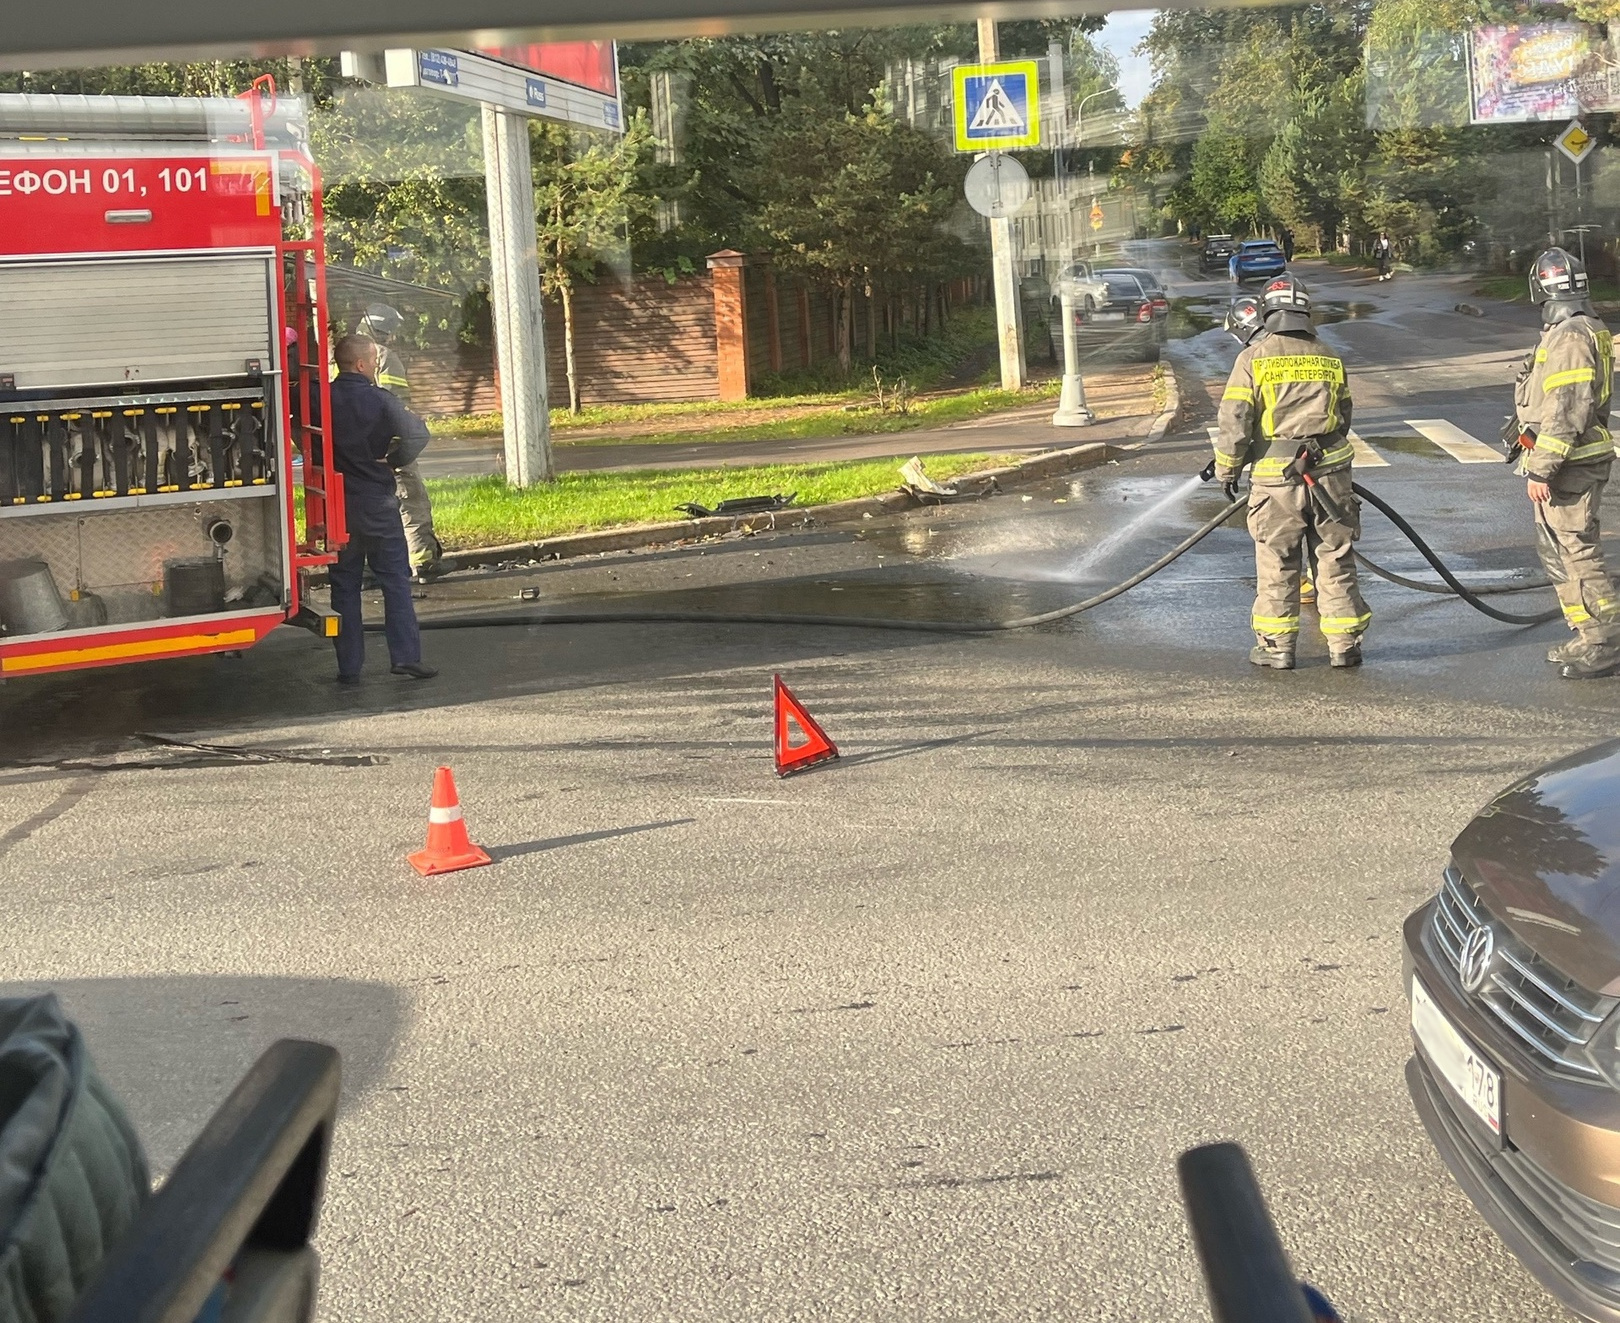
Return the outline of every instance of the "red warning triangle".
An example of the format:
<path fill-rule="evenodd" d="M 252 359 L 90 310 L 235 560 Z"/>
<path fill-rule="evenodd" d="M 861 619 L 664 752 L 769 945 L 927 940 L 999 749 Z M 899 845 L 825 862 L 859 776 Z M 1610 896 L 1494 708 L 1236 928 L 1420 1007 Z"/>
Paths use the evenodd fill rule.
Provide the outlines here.
<path fill-rule="evenodd" d="M 837 748 L 821 727 L 786 686 L 778 673 L 774 678 L 775 744 L 774 750 L 776 771 L 780 777 L 839 756 Z M 790 722 L 797 726 L 806 742 L 795 746 L 790 742 Z"/>

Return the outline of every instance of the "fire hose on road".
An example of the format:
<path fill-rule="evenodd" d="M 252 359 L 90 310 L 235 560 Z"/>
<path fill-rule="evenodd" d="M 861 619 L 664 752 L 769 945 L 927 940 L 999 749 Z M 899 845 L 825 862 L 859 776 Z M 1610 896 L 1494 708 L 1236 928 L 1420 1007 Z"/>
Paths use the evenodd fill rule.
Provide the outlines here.
<path fill-rule="evenodd" d="M 1128 578 L 1091 597 L 1051 611 L 999 621 L 940 621 L 816 614 L 637 609 L 570 612 L 493 612 L 424 619 L 419 624 L 423 630 L 586 624 L 667 623 L 836 627 L 933 633 L 972 634 L 1013 631 L 1047 624 L 1091 610 L 1131 590 L 1179 559 L 1247 505 L 1247 496 L 1237 498 L 1168 552 Z M 1558 607 L 1532 616 L 1504 612 L 1481 600 L 1482 594 L 1515 592 L 1549 585 L 1541 583 L 1471 589 L 1458 580 L 1413 527 L 1386 502 L 1359 484 L 1352 484 L 1355 493 L 1387 517 L 1438 573 L 1446 587 L 1403 579 L 1359 556 L 1363 563 L 1378 576 L 1415 590 L 1456 596 L 1476 610 L 1506 624 L 1529 628 L 1561 617 Z M 367 624 L 367 631 L 381 632 L 382 624 Z"/>
<path fill-rule="evenodd" d="M 1410 578 L 1397 574 L 1369 558 L 1358 550 L 1355 554 L 1357 562 L 1377 577 L 1386 581 L 1411 590 L 1444 596 L 1456 596 L 1455 592 L 1442 582 L 1438 584 Z M 1477 597 L 1513 594 L 1550 587 L 1552 582 L 1544 577 L 1517 583 L 1473 587 L 1471 591 Z"/>
<path fill-rule="evenodd" d="M 1353 484 L 1354 492 L 1387 517 L 1418 550 L 1435 570 L 1453 593 L 1476 610 L 1503 623 L 1527 627 L 1537 625 L 1561 618 L 1562 610 L 1557 608 L 1533 615 L 1522 615 L 1501 611 L 1480 599 L 1480 594 L 1460 583 L 1429 546 L 1404 518 L 1386 502 L 1358 484 Z M 1388 573 L 1379 568 L 1368 566 L 1382 577 L 1389 578 Z M 1434 591 L 1433 586 L 1421 586 L 1422 591 Z M 1404 585 L 1418 587 L 1415 580 Z"/>

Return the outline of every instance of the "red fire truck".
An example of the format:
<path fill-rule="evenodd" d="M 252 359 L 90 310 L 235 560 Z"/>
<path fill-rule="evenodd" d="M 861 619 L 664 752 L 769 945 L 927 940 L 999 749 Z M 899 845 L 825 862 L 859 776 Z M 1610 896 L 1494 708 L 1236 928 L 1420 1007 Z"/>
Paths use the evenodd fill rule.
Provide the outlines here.
<path fill-rule="evenodd" d="M 321 190 L 298 101 L 276 100 L 274 85 L 258 85 L 243 99 L 0 95 L 0 680 L 59 670 L 245 649 L 286 621 L 335 634 L 337 619 L 306 601 L 310 574 L 331 561 L 346 538 L 342 487 L 320 427 L 329 416 Z"/>

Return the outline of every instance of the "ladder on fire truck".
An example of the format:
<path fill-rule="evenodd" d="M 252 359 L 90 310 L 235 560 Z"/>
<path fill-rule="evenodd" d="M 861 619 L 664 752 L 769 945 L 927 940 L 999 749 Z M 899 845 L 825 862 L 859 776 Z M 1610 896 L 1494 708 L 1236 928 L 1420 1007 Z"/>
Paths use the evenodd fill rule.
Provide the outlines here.
<path fill-rule="evenodd" d="M 330 407 L 324 311 L 327 307 L 323 194 L 319 169 L 306 151 L 297 160 L 309 177 L 309 239 L 281 242 L 287 304 L 284 384 L 292 433 L 291 440 L 303 470 L 303 533 L 296 544 L 295 563 L 302 570 L 334 563 L 346 529 L 342 479 L 333 462 L 327 436 Z M 274 117 L 279 105 L 274 78 L 263 74 L 238 99 L 249 109 L 249 139 L 257 151 L 266 148 L 265 122 Z"/>

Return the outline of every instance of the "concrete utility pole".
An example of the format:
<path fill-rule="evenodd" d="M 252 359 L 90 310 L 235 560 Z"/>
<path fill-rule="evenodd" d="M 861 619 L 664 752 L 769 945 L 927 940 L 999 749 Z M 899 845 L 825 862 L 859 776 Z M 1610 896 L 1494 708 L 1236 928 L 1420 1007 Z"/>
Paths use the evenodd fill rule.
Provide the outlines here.
<path fill-rule="evenodd" d="M 993 272 L 1000 358 L 1002 389 L 1012 391 L 1024 389 L 1026 366 L 1020 291 L 1014 261 L 1011 218 L 990 218 Z M 979 53 L 981 62 L 991 63 L 999 60 L 999 41 L 996 20 L 978 19 Z"/>
<path fill-rule="evenodd" d="M 537 233 L 527 118 L 486 103 L 481 106 L 491 255 L 491 299 L 502 407 L 506 478 L 510 485 L 525 487 L 556 477 L 549 435 L 549 404 Z"/>

